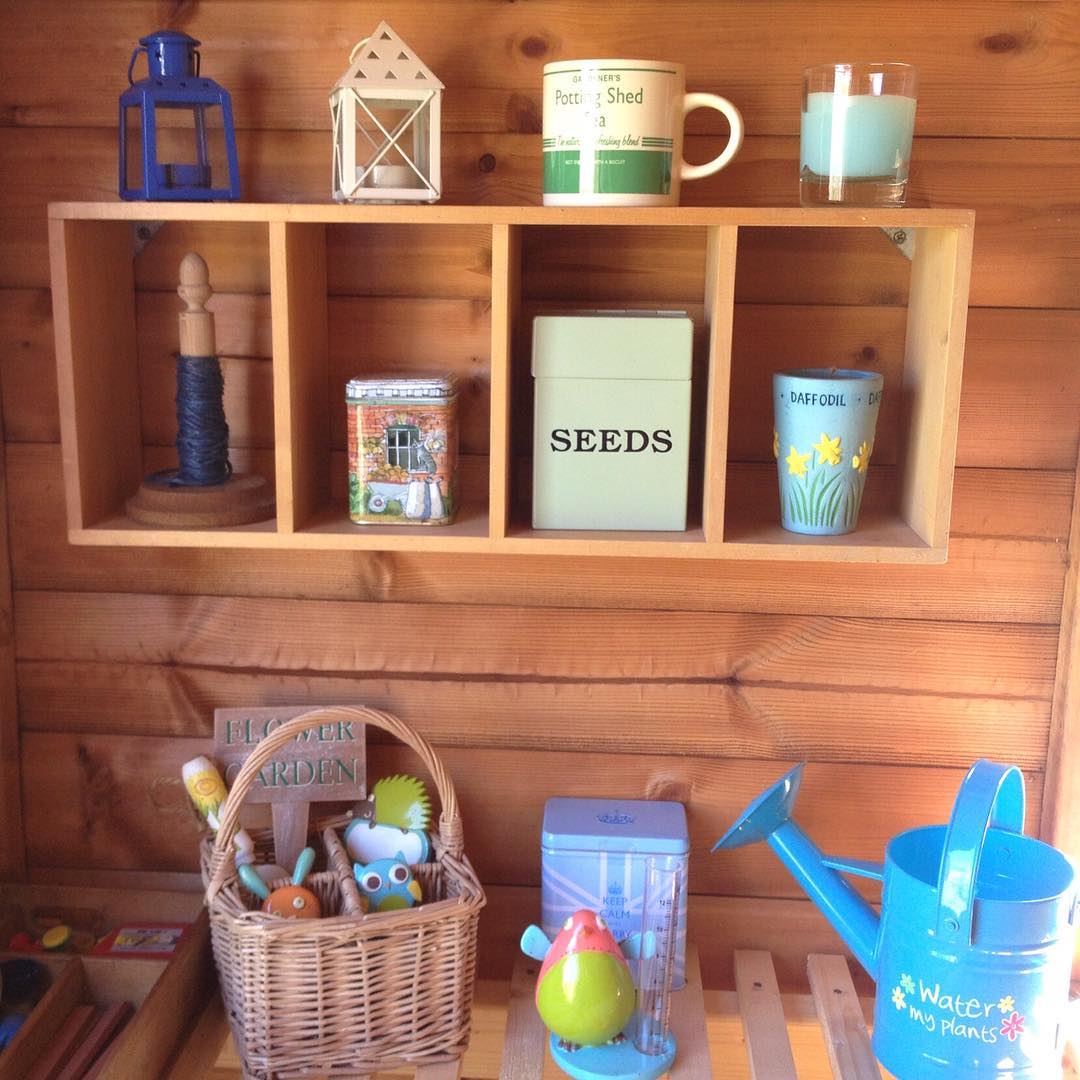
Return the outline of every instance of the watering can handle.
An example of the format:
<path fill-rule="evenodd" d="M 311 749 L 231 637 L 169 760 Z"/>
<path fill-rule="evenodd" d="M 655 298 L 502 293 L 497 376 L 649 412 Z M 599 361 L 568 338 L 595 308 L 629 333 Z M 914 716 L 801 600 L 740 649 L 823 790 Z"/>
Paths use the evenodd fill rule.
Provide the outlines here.
<path fill-rule="evenodd" d="M 937 938 L 953 943 L 971 944 L 975 887 L 987 831 L 990 827 L 1019 834 L 1023 834 L 1025 797 L 1023 777 L 1018 767 L 982 760 L 974 764 L 965 777 L 957 797 L 945 838 L 938 884 Z"/>

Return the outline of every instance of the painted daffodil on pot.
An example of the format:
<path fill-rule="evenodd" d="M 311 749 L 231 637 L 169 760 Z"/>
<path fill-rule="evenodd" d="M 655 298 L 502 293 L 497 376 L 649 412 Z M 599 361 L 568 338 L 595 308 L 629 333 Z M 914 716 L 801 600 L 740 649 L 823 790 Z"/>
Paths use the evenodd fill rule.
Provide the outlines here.
<path fill-rule="evenodd" d="M 840 535 L 855 530 L 872 453 L 884 377 L 877 373 L 837 368 L 811 368 L 780 371 L 773 375 L 774 419 L 773 453 L 777 461 L 782 526 L 789 531 L 812 535 Z"/>

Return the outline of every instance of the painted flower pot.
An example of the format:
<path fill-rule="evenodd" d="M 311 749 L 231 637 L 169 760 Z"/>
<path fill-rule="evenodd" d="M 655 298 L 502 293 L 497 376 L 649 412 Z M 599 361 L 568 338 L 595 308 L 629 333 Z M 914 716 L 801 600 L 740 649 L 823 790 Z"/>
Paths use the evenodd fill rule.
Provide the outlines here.
<path fill-rule="evenodd" d="M 777 459 L 782 527 L 793 532 L 812 535 L 840 535 L 855 530 L 873 447 L 884 376 L 876 373 L 834 368 L 809 368 L 782 371 L 773 374 L 774 420 L 773 456 Z"/>

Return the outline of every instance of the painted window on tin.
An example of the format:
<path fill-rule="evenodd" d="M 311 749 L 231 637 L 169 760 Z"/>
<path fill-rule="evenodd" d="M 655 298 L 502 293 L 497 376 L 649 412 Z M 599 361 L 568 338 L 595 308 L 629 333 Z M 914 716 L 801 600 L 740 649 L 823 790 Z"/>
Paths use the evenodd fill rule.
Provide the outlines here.
<path fill-rule="evenodd" d="M 415 472 L 419 468 L 418 449 L 420 442 L 420 428 L 414 425 L 399 425 L 386 427 L 387 464 Z"/>

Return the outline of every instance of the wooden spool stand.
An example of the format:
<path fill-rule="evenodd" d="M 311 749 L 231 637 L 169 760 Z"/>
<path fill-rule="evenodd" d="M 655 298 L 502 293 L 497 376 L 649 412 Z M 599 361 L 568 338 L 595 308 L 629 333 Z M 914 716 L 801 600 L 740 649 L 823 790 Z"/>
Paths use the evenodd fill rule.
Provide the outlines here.
<path fill-rule="evenodd" d="M 221 527 L 248 524 L 272 518 L 275 513 L 275 499 L 265 479 L 255 474 L 230 475 L 224 483 L 213 485 L 187 485 L 174 483 L 178 470 L 169 470 L 144 479 L 135 495 L 126 502 L 126 513 L 139 523 L 169 528 Z M 181 356 L 212 357 L 217 356 L 214 316 L 204 308 L 212 293 L 206 262 L 197 253 L 189 253 L 181 260 L 178 293 L 188 306 L 179 316 L 179 341 Z"/>

